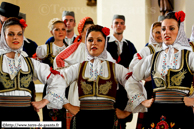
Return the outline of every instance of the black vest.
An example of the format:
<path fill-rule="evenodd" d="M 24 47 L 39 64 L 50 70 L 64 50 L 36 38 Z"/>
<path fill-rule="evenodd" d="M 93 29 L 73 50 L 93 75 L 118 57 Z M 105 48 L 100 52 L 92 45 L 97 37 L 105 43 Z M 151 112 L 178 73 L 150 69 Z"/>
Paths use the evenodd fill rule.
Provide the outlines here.
<path fill-rule="evenodd" d="M 192 85 L 193 78 L 193 74 L 190 69 L 188 65 L 188 55 L 190 51 L 186 50 L 182 50 L 181 52 L 182 58 L 181 65 L 179 69 L 169 69 L 167 74 L 166 77 L 166 81 L 164 81 L 163 77 L 158 73 L 156 73 L 156 65 L 158 57 L 162 51 L 158 52 L 157 53 L 153 55 L 152 62 L 151 74 L 152 80 L 152 85 L 155 93 L 155 91 L 157 91 L 171 89 L 189 90 L 191 89 Z"/>
<path fill-rule="evenodd" d="M 2 67 L 3 55 L 1 55 L 0 58 L 0 63 L 1 61 L 0 66 L 0 91 L 1 93 L 4 92 L 12 91 L 17 90 L 21 90 L 29 92 L 32 94 L 32 98 L 33 98 L 35 89 L 33 81 L 33 75 L 34 70 L 33 65 L 30 58 L 28 57 L 24 57 L 24 58 L 26 62 L 28 67 L 28 71 L 23 71 L 20 69 L 18 73 L 14 78 L 15 79 L 11 80 L 10 75 L 7 73 L 3 72 Z"/>
<path fill-rule="evenodd" d="M 120 54 L 121 61 L 117 63 L 122 65 L 126 68 L 128 68 L 130 63 L 133 58 L 133 55 L 137 52 L 135 47 L 134 47 L 133 43 L 129 42 L 131 41 L 126 40 L 127 42 L 126 44 L 124 41 L 123 46 L 123 47 L 121 55 Z M 117 50 L 118 48 L 116 43 L 114 42 L 108 42 L 110 37 L 108 37 L 107 40 L 107 50 L 111 55 L 113 58 L 113 59 L 117 60 L 118 58 Z"/>
<path fill-rule="evenodd" d="M 52 47 L 53 43 L 49 43 L 45 45 L 47 45 L 47 54 L 45 58 L 41 60 L 43 61 L 41 62 L 48 64 L 49 66 L 53 68 L 53 63 L 55 56 L 54 57 Z"/>

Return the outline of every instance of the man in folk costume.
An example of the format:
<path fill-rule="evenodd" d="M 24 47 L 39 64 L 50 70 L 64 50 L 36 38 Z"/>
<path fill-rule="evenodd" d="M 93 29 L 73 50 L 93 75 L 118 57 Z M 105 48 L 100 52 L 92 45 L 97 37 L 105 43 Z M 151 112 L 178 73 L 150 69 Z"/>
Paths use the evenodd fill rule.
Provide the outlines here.
<path fill-rule="evenodd" d="M 107 50 L 111 55 L 117 62 L 118 63 L 122 65 L 127 69 L 130 63 L 133 58 L 133 55 L 137 52 L 135 46 L 128 40 L 127 40 L 123 37 L 123 33 L 126 27 L 125 24 L 125 16 L 121 15 L 114 15 L 111 27 L 114 30 L 113 35 L 108 36 L 107 45 Z M 123 87 L 124 86 L 119 86 L 119 89 L 117 93 L 116 103 L 115 107 L 123 111 L 128 101 L 126 92 Z M 126 118 L 119 119 L 121 124 L 121 126 L 123 129 L 127 126 L 124 124 L 128 121 L 131 121 L 132 117 L 132 115 L 128 116 L 127 114 L 126 117 Z M 128 114 L 127 111 L 126 113 Z"/>
<path fill-rule="evenodd" d="M 75 15 L 73 11 L 63 11 L 62 18 L 63 21 L 66 20 L 66 26 L 67 24 L 66 31 L 66 36 L 64 40 L 64 44 L 65 42 L 68 46 L 72 44 L 77 36 L 74 32 L 74 27 L 76 26 Z M 49 42 L 53 42 L 54 41 L 54 37 L 50 37 L 46 42 L 47 45 Z"/>

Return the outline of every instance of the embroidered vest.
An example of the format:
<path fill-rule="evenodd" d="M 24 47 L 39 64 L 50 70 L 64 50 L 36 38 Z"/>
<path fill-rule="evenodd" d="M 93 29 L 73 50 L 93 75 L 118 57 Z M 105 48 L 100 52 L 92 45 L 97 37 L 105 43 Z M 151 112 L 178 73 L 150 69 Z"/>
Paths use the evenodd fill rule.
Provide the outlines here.
<path fill-rule="evenodd" d="M 155 54 L 155 51 L 152 45 L 149 44 L 147 47 L 150 49 L 150 53 L 153 54 Z"/>
<path fill-rule="evenodd" d="M 108 74 L 109 73 L 107 78 L 103 77 L 98 75 L 96 81 L 92 81 L 85 77 L 85 70 L 88 62 L 84 62 L 80 64 L 80 67 L 78 79 L 78 86 L 79 98 L 90 97 L 94 96 L 99 97 L 103 97 L 108 98 L 114 100 L 115 100 L 116 96 L 117 86 L 117 82 L 115 78 L 115 68 L 114 63 L 110 62 L 107 61 L 108 70 Z"/>
<path fill-rule="evenodd" d="M 171 89 L 188 90 L 192 89 L 193 74 L 190 69 L 188 65 L 188 55 L 190 51 L 186 50 L 182 50 L 181 53 L 182 56 L 181 65 L 179 69 L 169 69 L 167 74 L 166 77 L 166 81 L 164 81 L 163 76 L 162 78 L 161 74 L 156 72 L 156 65 L 159 54 L 160 56 L 161 51 L 153 55 L 152 62 L 151 74 L 152 80 L 152 85 L 155 93 L 155 91 L 157 91 Z"/>
<path fill-rule="evenodd" d="M 2 67 L 3 55 L 1 55 L 0 58 L 0 63 L 1 61 L 0 66 L 0 91 L 1 93 L 4 92 L 12 91 L 17 90 L 21 90 L 30 92 L 32 95 L 33 96 L 34 96 L 35 86 L 34 88 L 33 78 L 34 70 L 33 65 L 30 58 L 28 57 L 24 57 L 24 58 L 26 62 L 28 67 L 28 71 L 22 71 L 21 69 L 19 70 L 17 75 L 15 76 L 13 80 L 10 79 L 10 75 L 7 73 L 3 72 Z"/>
<path fill-rule="evenodd" d="M 52 47 L 53 43 L 49 43 L 45 45 L 47 45 L 47 53 L 46 57 L 42 60 L 42 62 L 47 64 L 51 67 L 53 67 L 53 63 L 55 56 L 54 57 Z"/>

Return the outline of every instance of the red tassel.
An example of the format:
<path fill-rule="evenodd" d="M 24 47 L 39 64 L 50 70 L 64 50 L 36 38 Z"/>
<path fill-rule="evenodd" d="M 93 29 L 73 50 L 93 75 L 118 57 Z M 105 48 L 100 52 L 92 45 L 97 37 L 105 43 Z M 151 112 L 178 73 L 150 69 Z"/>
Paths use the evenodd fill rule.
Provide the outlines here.
<path fill-rule="evenodd" d="M 118 63 L 121 61 L 121 57 L 119 56 L 117 60 L 117 64 Z"/>
<path fill-rule="evenodd" d="M 51 72 L 47 77 L 47 81 L 51 74 L 52 73 L 52 74 L 57 75 L 57 74 L 64 78 L 64 76 L 60 74 L 60 72 L 52 69 L 52 67 L 50 67 L 50 70 Z"/>
<path fill-rule="evenodd" d="M 126 81 L 131 75 L 132 77 L 132 72 L 130 72 L 126 74 Z"/>
<path fill-rule="evenodd" d="M 137 53 L 138 59 L 141 60 L 142 58 L 139 53 Z"/>

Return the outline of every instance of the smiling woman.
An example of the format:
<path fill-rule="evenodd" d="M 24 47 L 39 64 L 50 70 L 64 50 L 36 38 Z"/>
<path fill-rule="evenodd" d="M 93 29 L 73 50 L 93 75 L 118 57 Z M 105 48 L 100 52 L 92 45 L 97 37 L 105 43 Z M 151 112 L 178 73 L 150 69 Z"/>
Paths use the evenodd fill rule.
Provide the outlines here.
<path fill-rule="evenodd" d="M 34 109 L 32 105 L 34 104 L 35 98 L 35 89 L 33 81 L 33 78 L 38 78 L 43 84 L 47 83 L 48 87 L 47 89 L 53 88 L 52 85 L 56 85 L 51 80 L 63 77 L 57 75 L 55 76 L 51 75 L 50 67 L 46 64 L 41 63 L 28 57 L 28 56 L 23 50 L 23 43 L 24 45 L 23 36 L 23 28 L 27 26 L 24 21 L 16 18 L 10 18 L 5 21 L 1 30 L 0 51 L 0 102 L 1 100 L 0 107 L 0 114 L 7 114 L 0 118 L 0 123 L 3 121 L 39 121 L 38 115 Z M 45 96 L 42 102 L 46 103 L 53 104 L 53 99 L 56 99 L 54 103 L 57 102 L 56 106 L 53 108 L 62 108 L 63 101 L 61 100 L 63 96 L 64 90 L 62 94 L 54 91 L 50 89 L 51 94 Z M 60 97 L 55 98 L 52 94 L 59 95 Z"/>
<path fill-rule="evenodd" d="M 16 50 L 14 49 L 18 49 L 22 46 L 23 42 L 23 30 L 21 26 L 17 25 L 14 25 L 10 26 L 10 27 L 6 29 L 5 34 L 6 41 L 8 45 L 10 48 Z"/>

